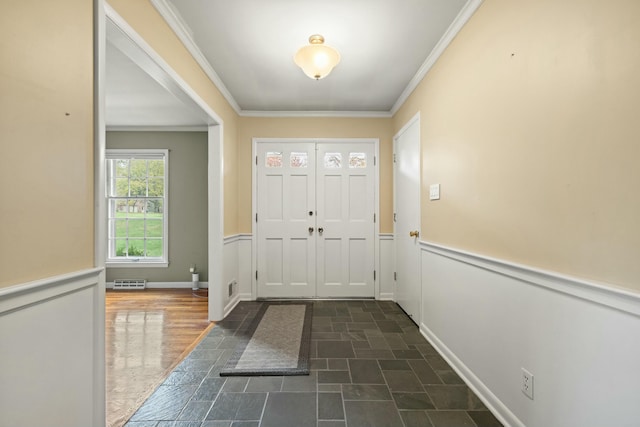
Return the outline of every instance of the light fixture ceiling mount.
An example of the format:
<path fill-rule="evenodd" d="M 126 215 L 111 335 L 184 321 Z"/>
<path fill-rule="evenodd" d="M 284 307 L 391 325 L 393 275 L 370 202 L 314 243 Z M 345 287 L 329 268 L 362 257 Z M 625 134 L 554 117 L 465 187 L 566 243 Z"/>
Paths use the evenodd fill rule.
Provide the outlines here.
<path fill-rule="evenodd" d="M 340 54 L 333 48 L 324 44 L 324 37 L 318 34 L 314 34 L 309 37 L 310 44 L 299 49 L 294 58 L 295 63 L 301 68 L 306 75 L 313 79 L 319 80 L 327 76 L 340 61 Z"/>

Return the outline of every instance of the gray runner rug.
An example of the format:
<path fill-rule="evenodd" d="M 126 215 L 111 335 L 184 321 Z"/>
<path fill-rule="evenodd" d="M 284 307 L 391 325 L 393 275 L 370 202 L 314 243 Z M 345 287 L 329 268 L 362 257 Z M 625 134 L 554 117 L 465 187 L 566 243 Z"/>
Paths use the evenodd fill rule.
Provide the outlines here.
<path fill-rule="evenodd" d="M 238 346 L 234 354 L 220 372 L 220 376 L 269 376 L 292 375 L 309 375 L 309 358 L 312 316 L 312 302 L 264 302 L 242 341 Z"/>

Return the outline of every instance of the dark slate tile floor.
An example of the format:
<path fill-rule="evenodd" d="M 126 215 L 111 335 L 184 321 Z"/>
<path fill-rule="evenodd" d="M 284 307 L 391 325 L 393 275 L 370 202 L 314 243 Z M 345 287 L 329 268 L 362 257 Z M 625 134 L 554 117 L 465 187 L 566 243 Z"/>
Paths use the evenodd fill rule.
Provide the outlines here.
<path fill-rule="evenodd" d="M 228 317 L 217 325 L 129 420 L 125 427 L 464 427 L 497 427 L 501 424 L 421 335 L 417 327 L 394 302 L 366 300 L 362 301 L 314 301 L 311 353 L 311 374 L 306 376 L 262 377 L 220 377 L 219 372 L 231 356 L 238 341 L 237 335 L 246 330 L 259 309 L 261 302 L 241 302 Z"/>

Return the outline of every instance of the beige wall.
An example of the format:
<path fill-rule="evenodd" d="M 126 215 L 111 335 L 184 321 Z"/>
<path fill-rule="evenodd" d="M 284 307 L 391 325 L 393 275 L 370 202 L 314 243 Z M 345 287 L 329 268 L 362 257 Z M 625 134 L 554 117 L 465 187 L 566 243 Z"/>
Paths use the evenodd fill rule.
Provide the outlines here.
<path fill-rule="evenodd" d="M 80 0 L 62 0 L 54 2 L 26 0 L 2 2 L 0 9 L 0 287 L 3 287 L 93 267 L 93 106 L 93 17 L 92 2 Z"/>
<path fill-rule="evenodd" d="M 255 118 L 243 117 L 239 119 L 238 140 L 238 172 L 238 194 L 239 230 L 243 233 L 250 233 L 252 229 L 251 215 L 252 211 L 252 138 L 274 138 L 278 137 L 287 138 L 378 138 L 380 142 L 379 150 L 380 154 L 380 232 L 388 233 L 393 231 L 392 218 L 393 201 L 392 196 L 392 124 L 391 119 L 329 118 Z"/>
<path fill-rule="evenodd" d="M 614 0 L 606 2 L 585 2 L 580 0 L 521 2 L 506 0 L 486 0 L 394 118 L 396 132 L 417 111 L 421 111 L 422 167 L 422 231 L 425 240 L 553 271 L 640 290 L 640 200 L 638 196 L 640 145 L 640 52 L 638 48 L 640 4 L 637 0 Z M 428 187 L 432 183 L 441 183 L 441 201 L 428 202 Z"/>
<path fill-rule="evenodd" d="M 224 123 L 224 235 L 232 235 L 238 233 L 237 214 L 237 197 L 236 144 L 237 114 L 204 72 L 165 21 L 153 6 L 149 0 L 108 0 L 107 3 L 139 33 L 144 39 L 190 86 L 220 117 Z"/>

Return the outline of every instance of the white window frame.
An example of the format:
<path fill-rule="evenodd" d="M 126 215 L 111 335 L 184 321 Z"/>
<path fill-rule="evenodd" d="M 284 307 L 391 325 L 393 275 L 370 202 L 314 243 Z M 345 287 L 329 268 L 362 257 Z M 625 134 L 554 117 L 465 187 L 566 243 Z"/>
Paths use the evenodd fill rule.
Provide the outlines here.
<path fill-rule="evenodd" d="M 163 212 L 163 256 L 155 258 L 147 257 L 130 257 L 125 259 L 121 257 L 115 258 L 111 257 L 112 252 L 110 246 L 112 240 L 110 234 L 112 229 L 107 225 L 108 234 L 107 236 L 106 261 L 105 263 L 107 267 L 168 267 L 169 263 L 168 249 L 169 247 L 169 236 L 168 232 L 169 214 L 169 149 L 107 149 L 105 154 L 105 182 L 106 186 L 105 190 L 107 214 L 107 221 L 109 221 L 109 208 L 111 199 L 120 199 L 123 197 L 117 196 L 110 197 L 108 189 L 109 185 L 108 178 L 109 160 L 126 158 L 135 159 L 164 159 L 164 189 Z"/>

